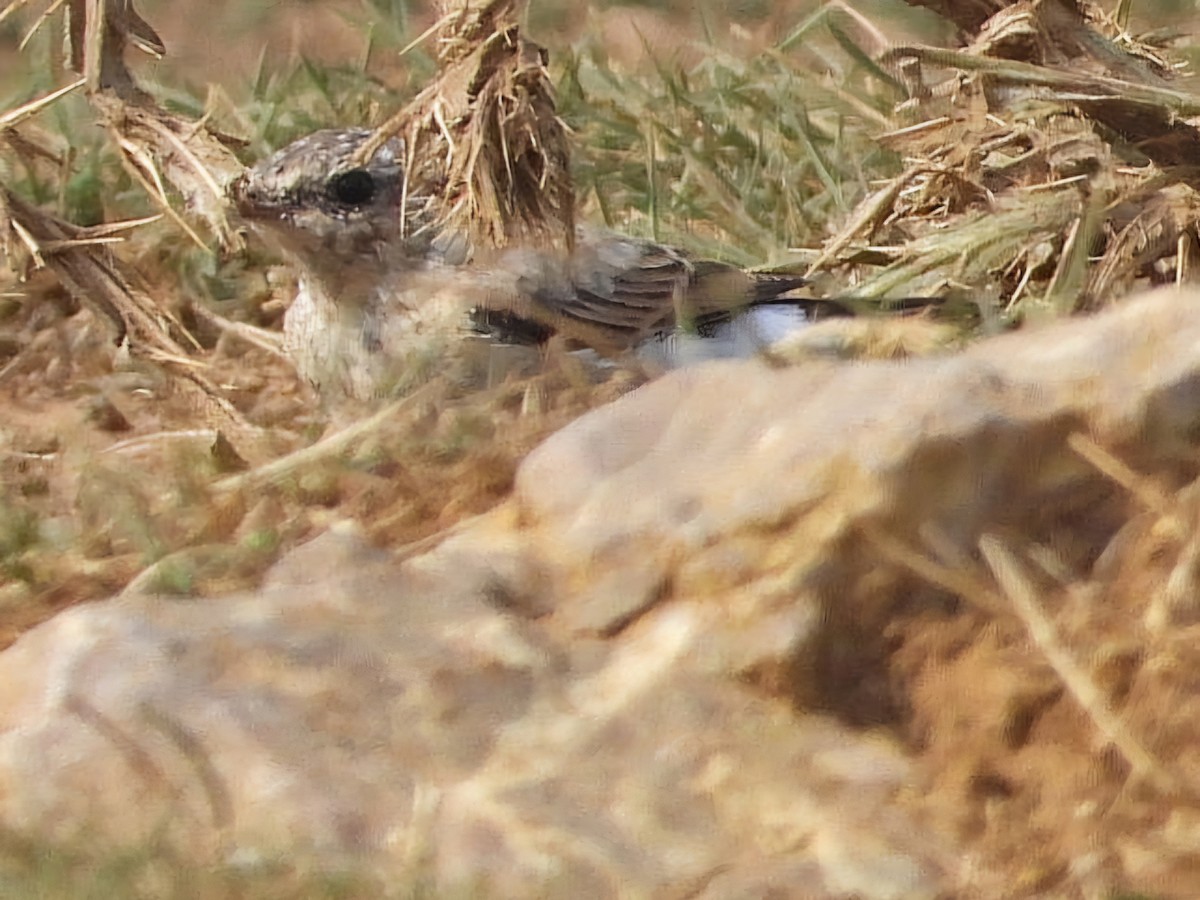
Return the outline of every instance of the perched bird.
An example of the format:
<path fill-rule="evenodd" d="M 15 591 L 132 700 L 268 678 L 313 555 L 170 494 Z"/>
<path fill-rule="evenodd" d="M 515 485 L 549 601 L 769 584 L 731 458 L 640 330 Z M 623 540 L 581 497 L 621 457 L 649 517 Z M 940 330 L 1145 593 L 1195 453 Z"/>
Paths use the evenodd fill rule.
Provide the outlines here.
<path fill-rule="evenodd" d="M 355 152 L 371 134 L 363 129 L 320 131 L 291 143 L 246 173 L 233 188 L 239 213 L 278 245 L 298 268 L 300 291 L 284 321 L 285 342 L 301 373 L 325 392 L 363 398 L 387 393 L 400 377 L 409 357 L 470 333 L 515 343 L 540 343 L 559 333 L 575 344 L 609 355 L 661 338 L 687 323 L 703 328 L 741 308 L 774 302 L 805 281 L 801 277 L 750 273 L 720 262 L 694 259 L 678 249 L 588 226 L 579 227 L 571 253 L 525 247 L 478 254 L 463 235 L 438 230 L 433 197 L 404 181 L 402 141 L 391 139 L 364 165 L 354 164 Z"/>

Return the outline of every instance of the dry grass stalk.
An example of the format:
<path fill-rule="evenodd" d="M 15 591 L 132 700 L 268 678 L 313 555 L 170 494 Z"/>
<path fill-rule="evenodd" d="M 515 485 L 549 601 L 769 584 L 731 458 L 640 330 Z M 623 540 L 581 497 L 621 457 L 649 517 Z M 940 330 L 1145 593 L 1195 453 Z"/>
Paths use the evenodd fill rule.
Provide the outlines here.
<path fill-rule="evenodd" d="M 287 455 L 270 461 L 257 468 L 225 478 L 215 483 L 214 489 L 219 492 L 234 492 L 270 484 L 277 484 L 301 469 L 340 455 L 365 437 L 376 432 L 400 415 L 418 406 L 444 387 L 442 380 L 436 379 L 423 385 L 402 398 L 391 403 L 364 419 L 360 419 L 341 429 L 327 435 L 317 442 Z"/>
<path fill-rule="evenodd" d="M 1068 436 L 1068 446 L 1102 474 L 1123 488 L 1147 509 L 1153 512 L 1169 525 L 1171 533 L 1178 539 L 1185 537 L 1188 531 L 1186 524 L 1179 516 L 1175 500 L 1152 481 L 1134 470 L 1088 436 L 1078 432 Z"/>
<path fill-rule="evenodd" d="M 0 114 L 0 132 L 7 131 L 69 93 L 83 86 L 85 79 L 78 80 L 55 90 L 43 96 Z"/>
<path fill-rule="evenodd" d="M 1111 708 L 1100 689 L 1061 642 L 1054 625 L 1041 609 L 1035 588 L 1011 550 L 995 535 L 984 535 L 979 542 L 980 551 L 1012 607 L 1024 623 L 1036 646 L 1098 730 L 1118 751 L 1132 769 L 1134 778 L 1149 784 L 1165 796 L 1178 797 L 1191 793 L 1186 780 L 1150 753 Z"/>
<path fill-rule="evenodd" d="M 137 279 L 111 255 L 96 245 L 111 238 L 113 225 L 86 230 L 45 213 L 5 189 L 0 189 L 0 246 L 17 272 L 27 273 L 33 268 L 48 268 L 75 297 L 113 323 L 120 339 L 134 357 L 153 363 L 174 377 L 183 389 L 192 393 L 211 424 L 228 435 L 240 454 L 254 459 L 262 456 L 258 432 L 223 396 L 202 372 L 190 353 L 197 346 L 184 327 L 135 284 Z"/>
<path fill-rule="evenodd" d="M 202 249 L 208 245 L 175 211 L 166 190 L 167 183 L 183 197 L 188 211 L 204 220 L 225 251 L 242 250 L 243 238 L 228 217 L 227 189 L 244 169 L 228 146 L 232 138 L 212 132 L 201 123 L 191 122 L 145 102 L 129 102 L 117 94 L 106 92 L 92 95 L 91 100 L 121 151 L 127 167 L 161 209 Z"/>
<path fill-rule="evenodd" d="M 887 560 L 911 572 L 930 584 L 965 600 L 982 613 L 995 617 L 1003 616 L 1007 611 L 1007 604 L 986 582 L 960 563 L 951 567 L 931 558 L 902 539 L 881 528 L 871 527 L 863 530 L 864 538 Z"/>
<path fill-rule="evenodd" d="M 1181 266 L 1187 258 L 1187 250 L 1195 234 L 1196 223 L 1200 221 L 1200 197 L 1191 186 L 1182 183 L 1163 186 L 1148 186 L 1143 203 L 1136 195 L 1127 199 L 1136 211 L 1132 218 L 1110 239 L 1103 255 L 1091 270 L 1088 297 L 1101 298 L 1128 293 L 1133 287 L 1135 273 L 1158 260 L 1174 255 Z M 1185 271 L 1175 280 L 1180 283 L 1190 280 Z"/>
<path fill-rule="evenodd" d="M 1054 625 L 1042 610 L 1033 583 L 1023 570 L 1014 553 L 995 535 L 984 534 L 979 541 L 980 551 L 1001 591 L 995 589 L 971 571 L 941 564 L 880 529 L 871 529 L 864 535 L 884 557 L 933 585 L 953 593 L 989 616 L 1000 617 L 1015 613 L 1022 622 L 1034 644 L 1104 738 L 1112 744 L 1131 767 L 1136 778 L 1144 781 L 1166 796 L 1179 797 L 1186 789 L 1186 780 L 1148 751 L 1139 739 L 1111 708 L 1100 689 L 1063 644 Z"/>
<path fill-rule="evenodd" d="M 90 92 L 110 88 L 126 96 L 140 93 L 124 62 L 124 50 L 127 45 L 132 45 L 157 58 L 165 55 L 165 45 L 155 31 L 135 10 L 130 0 L 68 0 L 68 55 L 71 68 L 84 74 Z"/>

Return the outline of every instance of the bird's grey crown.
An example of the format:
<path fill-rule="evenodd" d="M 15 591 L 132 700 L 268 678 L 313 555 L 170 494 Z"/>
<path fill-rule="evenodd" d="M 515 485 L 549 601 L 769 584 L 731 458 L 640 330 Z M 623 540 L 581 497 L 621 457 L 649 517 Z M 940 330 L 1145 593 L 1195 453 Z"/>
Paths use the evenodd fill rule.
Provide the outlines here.
<path fill-rule="evenodd" d="M 423 189 L 404 183 L 404 142 L 396 137 L 388 141 L 364 164 L 356 164 L 355 153 L 372 133 L 366 129 L 321 130 L 291 143 L 248 171 L 233 189 L 239 212 L 317 277 L 344 288 L 365 270 L 379 274 L 386 269 L 395 270 L 423 258 L 435 242 L 433 199 L 427 185 Z"/>
<path fill-rule="evenodd" d="M 236 189 L 239 207 L 252 218 L 318 206 L 334 218 L 345 218 L 363 207 L 363 202 L 347 203 L 339 200 L 332 186 L 349 173 L 360 174 L 375 183 L 377 193 L 385 193 L 401 186 L 403 175 L 403 144 L 398 140 L 388 141 L 365 166 L 357 167 L 352 164 L 353 154 L 370 135 L 367 129 L 321 130 L 295 141 L 261 162 L 248 172 Z"/>

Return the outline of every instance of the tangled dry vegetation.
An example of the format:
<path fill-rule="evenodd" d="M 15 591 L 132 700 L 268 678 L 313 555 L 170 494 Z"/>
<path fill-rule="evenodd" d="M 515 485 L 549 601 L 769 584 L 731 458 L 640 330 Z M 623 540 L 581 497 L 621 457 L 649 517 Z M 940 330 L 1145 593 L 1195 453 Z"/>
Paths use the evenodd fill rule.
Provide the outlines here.
<path fill-rule="evenodd" d="M 866 294 L 883 298 L 902 290 L 969 298 L 985 314 L 1012 320 L 1045 310 L 1060 316 L 1116 302 L 1138 286 L 1194 280 L 1197 214 L 1194 161 L 1200 133 L 1186 118 L 1200 113 L 1196 96 L 1173 85 L 1174 72 L 1164 52 L 1135 42 L 1097 8 L 1089 4 L 1036 2 L 1000 7 L 961 50 L 893 46 L 882 57 L 906 84 L 910 98 L 896 107 L 896 127 L 879 138 L 905 158 L 904 168 L 863 202 L 846 226 L 824 246 L 816 265 L 852 265 Z M 958 12 L 965 28 L 973 19 L 968 6 Z"/>
<path fill-rule="evenodd" d="M 477 244 L 496 246 L 530 242 L 565 247 L 574 240 L 574 186 L 570 176 L 567 132 L 557 113 L 543 49 L 520 34 L 515 0 L 495 0 L 478 5 L 450 3 L 438 26 L 439 77 L 407 105 L 384 122 L 357 154 L 364 164 L 393 134 L 404 136 L 406 152 L 405 179 L 437 194 L 439 219 L 446 228 L 470 235 Z"/>

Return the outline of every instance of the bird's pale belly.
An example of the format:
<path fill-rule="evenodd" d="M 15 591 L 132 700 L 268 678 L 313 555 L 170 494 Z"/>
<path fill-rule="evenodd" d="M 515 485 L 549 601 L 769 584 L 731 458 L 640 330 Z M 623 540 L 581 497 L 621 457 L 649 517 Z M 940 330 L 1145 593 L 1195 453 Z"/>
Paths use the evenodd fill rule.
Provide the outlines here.
<path fill-rule="evenodd" d="M 366 304 L 344 304 L 304 279 L 284 321 L 285 350 L 295 362 L 299 373 L 327 399 L 347 398 L 369 400 L 401 394 L 439 374 L 479 384 L 495 383 L 510 374 L 534 370 L 540 357 L 536 347 L 496 349 L 494 343 L 474 334 L 469 310 L 478 302 L 482 288 L 475 280 L 443 270 L 429 275 L 408 273 L 402 285 L 379 291 Z"/>

